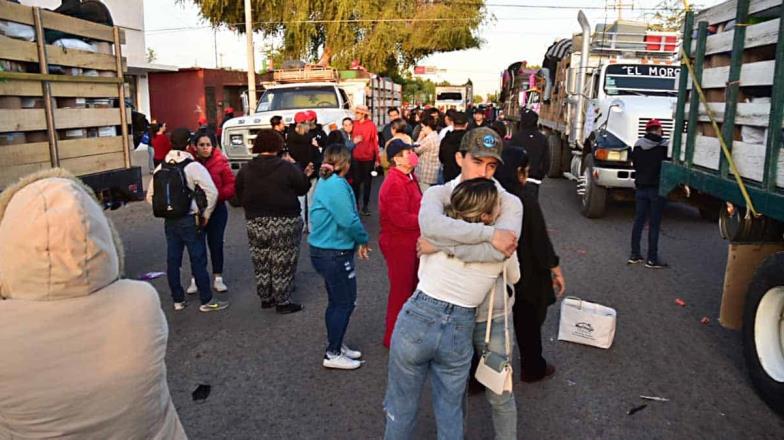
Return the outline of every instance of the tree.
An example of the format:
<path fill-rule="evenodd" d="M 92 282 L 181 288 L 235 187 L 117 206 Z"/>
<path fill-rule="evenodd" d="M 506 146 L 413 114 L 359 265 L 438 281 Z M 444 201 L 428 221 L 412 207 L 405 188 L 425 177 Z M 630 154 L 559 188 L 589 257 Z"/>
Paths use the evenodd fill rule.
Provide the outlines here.
<path fill-rule="evenodd" d="M 683 6 L 682 0 L 661 0 L 655 7 L 656 11 L 648 16 L 649 30 L 655 31 L 682 32 L 683 24 L 685 19 L 686 11 Z M 690 6 L 694 9 L 699 9 L 699 6 L 693 4 Z"/>
<path fill-rule="evenodd" d="M 154 63 L 157 59 L 157 55 L 156 51 L 152 48 L 147 48 L 146 55 L 146 59 L 147 63 Z"/>
<path fill-rule="evenodd" d="M 359 60 L 363 66 L 372 71 L 387 74 L 412 66 L 420 59 L 437 52 L 453 51 L 480 47 L 481 41 L 478 36 L 479 25 L 488 17 L 483 0 L 461 0 L 457 2 L 438 0 L 400 0 L 378 1 L 334 0 L 301 0 L 295 3 L 283 0 L 252 0 L 254 19 L 253 31 L 259 31 L 266 37 L 281 37 L 283 44 L 279 51 L 288 59 L 301 59 L 307 62 L 315 62 L 320 51 L 329 50 L 332 54 L 332 65 L 339 68 L 348 68 L 353 60 Z M 200 9 L 201 15 L 214 26 L 223 25 L 239 32 L 245 32 L 243 2 L 236 0 L 176 0 L 180 2 L 194 2 Z"/>
<path fill-rule="evenodd" d="M 411 103 L 429 103 L 434 101 L 435 91 L 436 86 L 430 79 L 412 78 L 409 74 L 398 79 L 395 79 L 395 81 L 402 84 L 402 89 L 403 101 Z"/>
<path fill-rule="evenodd" d="M 484 102 L 484 98 L 480 95 L 474 95 L 472 99 L 472 102 L 475 104 L 480 104 Z"/>
<path fill-rule="evenodd" d="M 493 102 L 498 102 L 498 93 L 496 92 L 492 93 L 488 93 L 486 96 L 486 100 L 488 103 Z"/>

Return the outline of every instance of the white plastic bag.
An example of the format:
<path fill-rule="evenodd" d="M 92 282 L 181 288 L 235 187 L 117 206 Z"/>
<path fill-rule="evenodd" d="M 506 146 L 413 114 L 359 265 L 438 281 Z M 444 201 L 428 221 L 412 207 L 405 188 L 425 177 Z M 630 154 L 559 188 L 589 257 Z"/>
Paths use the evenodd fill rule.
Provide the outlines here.
<path fill-rule="evenodd" d="M 617 314 L 615 309 L 598 304 L 582 300 L 576 297 L 566 297 L 561 304 L 561 313 L 559 327 L 558 339 L 606 349 L 611 346 L 615 335 Z"/>

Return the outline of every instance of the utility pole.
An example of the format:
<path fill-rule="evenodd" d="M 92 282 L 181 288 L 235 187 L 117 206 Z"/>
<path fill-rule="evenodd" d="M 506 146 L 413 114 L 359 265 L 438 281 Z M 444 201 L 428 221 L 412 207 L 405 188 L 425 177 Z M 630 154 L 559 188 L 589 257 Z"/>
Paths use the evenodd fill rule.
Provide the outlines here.
<path fill-rule="evenodd" d="M 251 0 L 244 0 L 245 12 L 245 25 L 247 44 L 247 61 L 248 95 L 249 113 L 255 112 L 256 108 L 256 99 L 255 68 L 255 64 L 253 42 L 252 12 L 251 5 Z"/>
<path fill-rule="evenodd" d="M 218 60 L 217 39 L 217 28 L 213 28 L 214 48 L 215 69 L 219 68 Z"/>

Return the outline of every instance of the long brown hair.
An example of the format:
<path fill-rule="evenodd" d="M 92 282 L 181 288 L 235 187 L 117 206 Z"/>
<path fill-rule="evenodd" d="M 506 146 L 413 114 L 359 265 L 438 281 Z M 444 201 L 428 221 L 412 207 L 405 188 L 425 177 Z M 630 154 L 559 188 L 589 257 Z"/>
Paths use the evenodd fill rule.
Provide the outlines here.
<path fill-rule="evenodd" d="M 461 182 L 453 191 L 450 198 L 450 203 L 445 209 L 445 213 L 452 218 L 463 220 L 470 223 L 479 223 L 483 221 L 481 217 L 484 214 L 492 214 L 499 200 L 499 193 L 493 180 L 483 178 L 476 178 Z"/>

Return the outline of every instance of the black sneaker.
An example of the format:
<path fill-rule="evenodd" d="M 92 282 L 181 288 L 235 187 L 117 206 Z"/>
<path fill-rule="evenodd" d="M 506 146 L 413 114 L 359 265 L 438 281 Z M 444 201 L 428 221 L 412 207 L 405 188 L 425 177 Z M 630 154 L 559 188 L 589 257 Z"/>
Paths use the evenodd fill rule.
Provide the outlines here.
<path fill-rule="evenodd" d="M 659 260 L 647 260 L 644 266 L 647 268 L 656 269 L 660 269 L 667 268 L 670 266 L 666 263 Z"/>
<path fill-rule="evenodd" d="M 299 312 L 303 309 L 303 306 L 300 304 L 289 302 L 288 303 L 276 305 L 276 313 L 281 314 L 287 314 Z"/>
<path fill-rule="evenodd" d="M 262 299 L 261 304 L 261 309 L 268 309 L 274 307 L 275 305 L 274 301 L 263 301 Z"/>
<path fill-rule="evenodd" d="M 643 258 L 641 256 L 637 256 L 631 255 L 633 256 L 630 256 L 626 263 L 629 265 L 637 264 L 643 262 Z"/>

